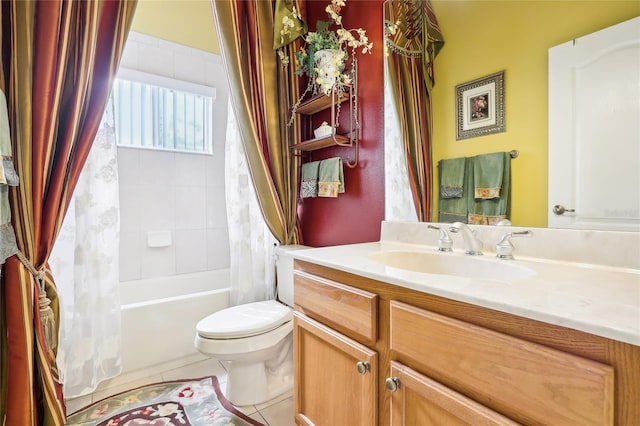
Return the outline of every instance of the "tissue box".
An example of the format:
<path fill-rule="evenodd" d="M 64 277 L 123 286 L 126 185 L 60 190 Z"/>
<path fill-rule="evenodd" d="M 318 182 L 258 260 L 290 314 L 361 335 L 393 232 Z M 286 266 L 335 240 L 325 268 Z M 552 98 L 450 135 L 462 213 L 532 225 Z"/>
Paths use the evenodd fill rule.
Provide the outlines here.
<path fill-rule="evenodd" d="M 315 138 L 320 138 L 331 135 L 334 129 L 325 122 L 321 125 L 321 126 L 314 130 L 314 134 Z"/>

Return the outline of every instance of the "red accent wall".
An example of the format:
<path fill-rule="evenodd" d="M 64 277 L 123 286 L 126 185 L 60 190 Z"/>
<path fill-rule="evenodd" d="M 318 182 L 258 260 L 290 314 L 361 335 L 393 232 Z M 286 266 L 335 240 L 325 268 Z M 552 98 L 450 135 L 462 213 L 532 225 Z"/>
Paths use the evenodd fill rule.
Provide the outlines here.
<path fill-rule="evenodd" d="M 360 156 L 358 165 L 353 169 L 344 166 L 345 192 L 336 198 L 302 198 L 298 211 L 301 223 L 303 243 L 310 246 L 319 247 L 365 242 L 378 241 L 380 236 L 380 224 L 384 217 L 384 159 L 383 92 L 384 76 L 383 61 L 384 49 L 382 37 L 383 33 L 383 0 L 347 0 L 342 12 L 344 28 L 365 28 L 368 37 L 374 44 L 372 54 L 358 54 L 358 102 L 360 130 Z M 329 20 L 324 8 L 329 4 L 329 0 L 306 0 L 307 22 L 311 31 L 315 30 L 316 20 Z M 346 147 L 333 147 L 312 152 L 304 161 L 311 161 L 338 156 L 352 161 L 354 154 L 353 149 Z M 344 110 L 340 117 L 348 120 Z"/>

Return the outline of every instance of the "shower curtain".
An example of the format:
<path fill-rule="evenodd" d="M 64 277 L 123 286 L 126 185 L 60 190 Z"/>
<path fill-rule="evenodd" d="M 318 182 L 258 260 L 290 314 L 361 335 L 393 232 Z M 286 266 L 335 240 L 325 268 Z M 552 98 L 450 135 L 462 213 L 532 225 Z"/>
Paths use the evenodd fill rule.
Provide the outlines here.
<path fill-rule="evenodd" d="M 230 271 L 231 279 L 230 304 L 234 305 L 273 299 L 275 295 L 275 265 L 274 250 L 277 242 L 264 221 L 251 180 L 238 125 L 231 103 L 229 101 L 225 153 L 225 189 L 230 249 Z"/>
<path fill-rule="evenodd" d="M 118 177 L 113 104 L 110 98 L 88 157 L 80 176 L 49 261 L 52 272 L 56 278 L 60 303 L 60 325 L 57 361 L 65 399 L 86 395 L 94 391 L 100 382 L 118 375 L 121 371 L 120 348 L 119 252 L 119 206 Z"/>

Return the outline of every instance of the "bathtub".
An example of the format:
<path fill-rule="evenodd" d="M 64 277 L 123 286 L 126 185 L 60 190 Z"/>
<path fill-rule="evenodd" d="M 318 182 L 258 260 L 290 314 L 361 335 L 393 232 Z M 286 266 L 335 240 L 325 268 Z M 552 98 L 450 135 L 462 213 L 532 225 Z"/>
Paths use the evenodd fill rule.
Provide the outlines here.
<path fill-rule="evenodd" d="M 122 374 L 125 375 L 151 368 L 158 369 L 160 364 L 171 365 L 180 365 L 179 360 L 200 355 L 194 347 L 195 326 L 200 319 L 229 306 L 229 270 L 225 269 L 141 280 L 121 282 L 122 360 Z"/>

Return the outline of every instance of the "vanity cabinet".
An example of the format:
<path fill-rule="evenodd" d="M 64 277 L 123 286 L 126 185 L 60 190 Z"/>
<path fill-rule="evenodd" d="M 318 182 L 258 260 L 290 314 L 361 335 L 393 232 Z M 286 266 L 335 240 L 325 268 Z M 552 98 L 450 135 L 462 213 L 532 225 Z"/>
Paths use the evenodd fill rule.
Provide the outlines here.
<path fill-rule="evenodd" d="M 295 320 L 294 341 L 296 376 L 294 399 L 297 424 L 324 425 L 451 425 L 462 424 L 511 425 L 640 425 L 640 347 L 571 329 L 440 297 L 302 261 L 296 259 L 294 279 Z M 344 417 L 367 410 L 377 413 L 375 418 Z M 370 364 L 366 374 L 359 374 L 357 363 L 366 359 Z M 374 381 L 371 392 L 365 390 L 356 378 Z M 315 378 L 318 374 L 333 375 L 335 380 Z M 326 393 L 319 393 L 318 387 L 330 387 Z M 333 417 L 318 417 L 329 410 Z M 339 414 L 346 406 L 348 413 Z"/>
<path fill-rule="evenodd" d="M 297 308 L 294 317 L 294 371 L 297 379 L 294 394 L 295 420 L 298 425 L 332 426 L 337 425 L 374 425 L 378 423 L 377 416 L 378 355 L 375 349 L 368 347 L 360 342 L 372 343 L 377 338 L 377 296 L 371 293 L 346 286 L 319 277 L 297 273 L 295 279 L 294 302 Z"/>

